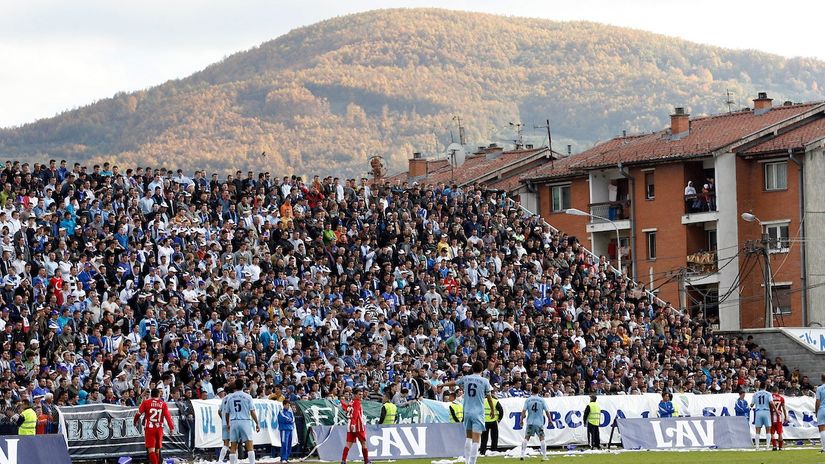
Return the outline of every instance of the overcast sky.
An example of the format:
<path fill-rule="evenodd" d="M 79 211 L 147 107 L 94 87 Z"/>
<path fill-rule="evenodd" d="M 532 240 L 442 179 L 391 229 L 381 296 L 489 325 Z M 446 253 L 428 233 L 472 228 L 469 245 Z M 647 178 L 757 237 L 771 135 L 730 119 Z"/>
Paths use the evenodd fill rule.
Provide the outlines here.
<path fill-rule="evenodd" d="M 793 0 L 777 1 L 661 0 L 397 0 L 163 0 L 122 1 L 102 0 L 0 0 L 0 127 L 23 124 L 124 91 L 141 89 L 186 76 L 230 54 L 280 36 L 290 30 L 336 16 L 379 8 L 427 6 L 561 20 L 582 19 L 658 32 L 698 42 L 733 48 L 752 48 L 787 56 L 809 56 L 825 59 L 821 22 L 825 14 L 825 2 Z"/>

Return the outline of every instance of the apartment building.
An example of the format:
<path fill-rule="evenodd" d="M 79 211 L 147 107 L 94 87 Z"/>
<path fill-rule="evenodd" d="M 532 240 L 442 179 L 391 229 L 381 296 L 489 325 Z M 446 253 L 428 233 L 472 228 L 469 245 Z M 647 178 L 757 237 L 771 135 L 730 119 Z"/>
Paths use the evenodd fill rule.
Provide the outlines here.
<path fill-rule="evenodd" d="M 775 106 L 766 93 L 760 93 L 751 109 L 693 119 L 682 107 L 674 110 L 669 128 L 648 134 L 618 137 L 578 154 L 549 163 L 521 177 L 526 198 L 532 197 L 539 213 L 553 226 L 578 237 L 596 254 L 608 256 L 616 266 L 621 256 L 623 270 L 663 299 L 708 319 L 723 330 L 771 326 L 802 326 L 812 322 L 825 323 L 825 308 L 810 303 L 825 296 L 825 191 L 816 182 L 825 178 L 825 103 L 785 104 Z M 569 209 L 582 210 L 585 215 L 567 215 Z"/>

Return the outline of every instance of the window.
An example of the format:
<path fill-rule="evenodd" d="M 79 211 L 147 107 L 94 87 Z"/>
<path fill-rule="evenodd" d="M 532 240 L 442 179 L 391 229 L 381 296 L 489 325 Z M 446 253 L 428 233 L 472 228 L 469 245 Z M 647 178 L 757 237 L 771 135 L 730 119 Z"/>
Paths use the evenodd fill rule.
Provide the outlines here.
<path fill-rule="evenodd" d="M 646 232 L 647 254 L 647 259 L 651 260 L 656 259 L 656 232 Z"/>
<path fill-rule="evenodd" d="M 563 185 L 559 186 L 551 186 L 552 208 L 552 212 L 562 212 L 571 208 L 570 197 L 570 185 Z"/>
<path fill-rule="evenodd" d="M 787 315 L 791 313 L 791 301 L 790 295 L 791 289 L 791 285 L 772 285 L 772 296 L 773 314 L 778 314 Z"/>
<path fill-rule="evenodd" d="M 654 178 L 654 171 L 650 171 L 645 173 L 645 199 L 655 199 Z"/>
<path fill-rule="evenodd" d="M 714 251 L 715 253 L 717 246 L 717 230 L 713 229 L 715 230 L 708 230 L 707 232 L 708 244 L 708 248 L 706 248 L 710 251 Z"/>
<path fill-rule="evenodd" d="M 769 191 L 776 190 L 783 190 L 787 189 L 787 162 L 783 161 L 784 162 L 765 163 L 764 167 L 765 173 L 765 190 Z"/>
<path fill-rule="evenodd" d="M 789 226 L 789 222 L 782 223 L 765 225 L 764 233 L 768 235 L 769 243 L 769 253 L 788 253 L 790 244 L 788 232 Z"/>

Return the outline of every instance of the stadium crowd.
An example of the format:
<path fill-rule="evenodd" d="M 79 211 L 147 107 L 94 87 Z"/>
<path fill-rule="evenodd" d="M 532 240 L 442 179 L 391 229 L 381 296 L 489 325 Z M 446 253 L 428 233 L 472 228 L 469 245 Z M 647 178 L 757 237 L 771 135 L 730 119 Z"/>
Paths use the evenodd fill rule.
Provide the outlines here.
<path fill-rule="evenodd" d="M 215 397 L 237 376 L 245 378 L 253 397 L 302 399 L 335 398 L 354 387 L 367 388 L 369 398 L 380 401 L 383 389 L 389 385 L 396 401 L 443 398 L 442 383 L 468 371 L 473 361 L 481 360 L 498 396 L 527 396 L 535 383 L 548 395 L 633 394 L 662 391 L 712 393 L 752 390 L 755 380 L 767 380 L 790 394 L 810 394 L 813 386 L 778 360 L 770 360 L 752 341 L 715 335 L 706 321 L 649 297 L 649 293 L 610 272 L 608 260 L 590 255 L 576 238 L 558 232 L 498 192 L 475 186 L 373 184 L 365 179 L 308 179 L 249 172 L 223 178 L 197 170 L 191 178 L 178 169 L 67 165 L 66 161 L 32 164 L 8 161 L 0 174 L 0 283 L 0 388 L 3 410 L 10 410 L 19 398 L 33 398 L 40 415 L 53 416 L 54 406 L 94 403 L 137 405 L 156 384 L 166 400 Z"/>

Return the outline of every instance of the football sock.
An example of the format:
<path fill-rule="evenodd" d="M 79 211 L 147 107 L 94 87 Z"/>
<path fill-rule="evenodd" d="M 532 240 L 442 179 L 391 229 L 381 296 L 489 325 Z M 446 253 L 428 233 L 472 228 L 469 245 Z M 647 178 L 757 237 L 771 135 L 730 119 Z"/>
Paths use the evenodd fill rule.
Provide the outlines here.
<path fill-rule="evenodd" d="M 480 443 L 474 442 L 472 442 L 470 455 L 471 457 L 469 464 L 476 464 L 479 453 Z"/>
<path fill-rule="evenodd" d="M 255 453 L 254 448 L 253 450 L 248 452 L 248 464 L 255 464 Z"/>
<path fill-rule="evenodd" d="M 368 455 L 368 449 L 365 447 L 362 448 L 362 453 L 363 459 L 365 464 L 368 464 L 369 460 Z"/>
<path fill-rule="evenodd" d="M 825 450 L 825 431 L 820 431 L 820 435 L 821 443 L 822 450 Z"/>
<path fill-rule="evenodd" d="M 547 457 L 546 446 L 546 444 L 544 440 L 541 440 L 540 445 L 541 453 L 543 457 Z"/>
<path fill-rule="evenodd" d="M 236 451 L 235 453 L 230 453 L 229 456 L 230 464 L 237 464 L 238 455 Z"/>
<path fill-rule="evenodd" d="M 225 446 L 223 446 L 220 451 L 218 462 L 220 463 L 224 462 L 224 460 L 229 452 L 229 448 Z"/>
<path fill-rule="evenodd" d="M 348 454 L 350 448 L 348 446 L 344 448 L 342 455 L 342 462 L 346 462 Z"/>
<path fill-rule="evenodd" d="M 521 457 L 524 457 L 526 452 L 527 444 L 527 440 L 523 440 L 521 446 Z"/>
<path fill-rule="evenodd" d="M 472 439 L 468 438 L 465 441 L 464 451 L 465 463 L 469 464 L 471 456 L 470 457 L 472 443 Z"/>

